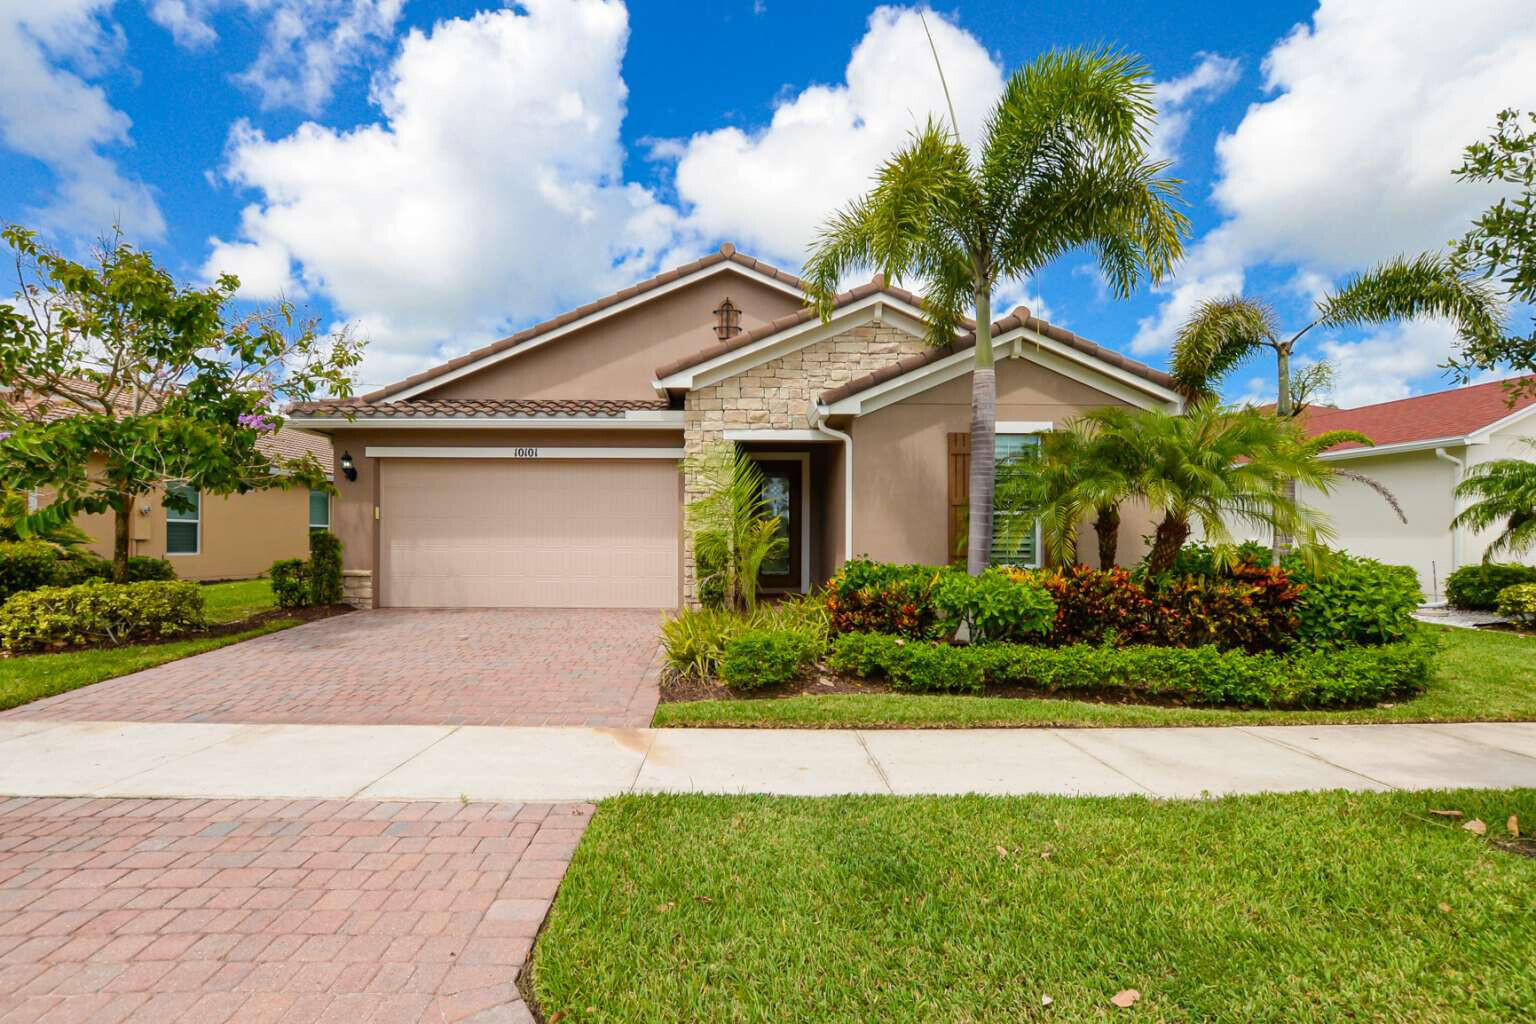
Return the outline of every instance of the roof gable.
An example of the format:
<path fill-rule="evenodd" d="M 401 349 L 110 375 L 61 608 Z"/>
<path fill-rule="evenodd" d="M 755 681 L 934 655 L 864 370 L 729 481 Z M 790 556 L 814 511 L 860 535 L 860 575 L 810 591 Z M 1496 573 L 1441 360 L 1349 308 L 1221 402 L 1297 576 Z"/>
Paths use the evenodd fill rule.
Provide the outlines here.
<path fill-rule="evenodd" d="M 1330 448 L 1330 453 L 1449 440 L 1462 440 L 1494 427 L 1511 416 L 1536 409 L 1536 392 L 1527 391 L 1510 406 L 1504 381 L 1494 381 L 1481 384 L 1349 409 L 1310 407 L 1301 415 L 1304 428 L 1311 437 L 1332 430 L 1354 430 L 1369 436 L 1375 443 L 1373 447 L 1351 442 Z"/>

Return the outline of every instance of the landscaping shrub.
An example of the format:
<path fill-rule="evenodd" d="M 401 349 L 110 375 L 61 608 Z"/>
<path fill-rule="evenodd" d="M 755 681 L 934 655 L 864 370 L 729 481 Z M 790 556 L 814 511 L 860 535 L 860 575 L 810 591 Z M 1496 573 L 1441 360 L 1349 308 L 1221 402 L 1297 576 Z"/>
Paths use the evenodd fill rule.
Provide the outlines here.
<path fill-rule="evenodd" d="M 707 544 L 703 549 L 696 549 L 695 557 L 697 574 L 698 598 L 701 606 L 707 609 L 720 609 L 724 607 L 727 585 L 727 578 L 720 547 Z"/>
<path fill-rule="evenodd" d="M 1083 564 L 1045 570 L 1011 570 L 1016 577 L 1036 581 L 1044 588 L 1056 606 L 1054 623 L 1047 640 L 1054 644 L 1086 643 L 1118 646 L 1144 641 L 1148 632 L 1152 602 L 1143 586 L 1125 569 L 1096 570 Z"/>
<path fill-rule="evenodd" d="M 804 633 L 790 629 L 751 628 L 739 632 L 727 641 L 719 665 L 719 674 L 726 684 L 737 690 L 751 690 L 784 684 L 794 679 L 805 666 L 813 662 L 821 652 Z"/>
<path fill-rule="evenodd" d="M 1452 572 L 1447 581 L 1447 597 L 1450 604 L 1458 609 L 1487 611 L 1495 609 L 1501 592 L 1508 587 L 1520 584 L 1536 583 L 1536 567 L 1512 563 L 1479 563 L 1462 567 Z"/>
<path fill-rule="evenodd" d="M 1294 554 L 1284 562 L 1293 579 L 1305 587 L 1297 609 L 1296 641 L 1302 645 L 1355 644 L 1390 644 L 1404 639 L 1417 628 L 1412 615 L 1424 598 L 1413 568 L 1392 565 L 1335 551 L 1316 569 L 1308 569 Z"/>
<path fill-rule="evenodd" d="M 1234 707 L 1315 708 L 1370 704 L 1419 692 L 1427 682 L 1434 644 L 1421 635 L 1402 643 L 1372 647 L 1323 649 L 1291 655 L 1220 650 L 1214 646 L 1175 648 L 1142 645 L 1119 648 L 1078 645 L 1056 648 L 1025 644 L 998 644 L 964 648 L 872 635 L 838 637 L 828 661 L 836 670 L 866 677 L 888 679 L 894 689 L 979 692 L 984 684 L 1021 686 L 1051 692 L 1117 693 L 1141 698 Z"/>
<path fill-rule="evenodd" d="M 1044 587 L 1029 577 L 1000 568 L 991 568 L 974 577 L 958 572 L 945 573 L 941 578 L 935 596 L 938 607 L 949 619 L 966 624 L 972 643 L 1015 641 L 1049 632 L 1055 620 L 1056 605 Z"/>
<path fill-rule="evenodd" d="M 58 550 L 51 545 L 40 541 L 0 542 L 0 604 L 4 602 L 13 595 L 52 584 L 55 579 L 56 566 L 58 561 Z"/>
<path fill-rule="evenodd" d="M 1505 587 L 1498 595 L 1496 609 L 1499 615 L 1511 621 L 1524 626 L 1536 626 L 1536 583 L 1525 583 Z"/>
<path fill-rule="evenodd" d="M 124 584 L 93 582 L 70 587 L 43 587 L 13 596 L 0 610 L 0 645 L 13 652 L 92 643 L 118 644 L 173 637 L 205 626 L 203 589 L 196 583 L 185 581 L 149 581 Z"/>
<path fill-rule="evenodd" d="M 100 557 L 82 548 L 59 550 L 51 585 L 57 586 L 73 586 L 94 580 L 111 581 L 113 576 L 113 565 L 111 561 Z"/>
<path fill-rule="evenodd" d="M 1293 582 L 1284 570 L 1243 564 L 1236 568 L 1232 576 L 1210 576 L 1194 575 L 1160 580 L 1146 635 L 1157 645 L 1188 648 L 1210 645 L 1254 653 L 1283 650 L 1291 646 L 1299 624 L 1298 603 L 1305 589 Z"/>
<path fill-rule="evenodd" d="M 309 585 L 310 589 L 310 603 L 321 606 L 339 604 L 343 598 L 342 567 L 342 543 L 336 535 L 326 530 L 315 530 L 310 533 Z"/>
<path fill-rule="evenodd" d="M 754 629 L 794 632 L 815 659 L 826 649 L 829 629 L 827 609 L 818 598 L 807 597 L 760 605 L 752 612 L 737 612 L 706 608 L 683 610 L 663 621 L 661 629 L 663 652 L 667 667 L 675 675 L 707 679 L 721 674 L 720 666 L 729 642 L 743 632 Z"/>
<path fill-rule="evenodd" d="M 833 631 L 837 633 L 872 632 L 924 639 L 936 636 L 943 630 L 937 598 L 939 581 L 954 571 L 943 567 L 881 563 L 863 559 L 848 561 L 828 585 L 827 606 Z"/>
<path fill-rule="evenodd" d="M 271 586 L 278 608 L 294 608 L 306 606 L 311 603 L 310 564 L 307 559 L 285 559 L 274 562 L 269 571 Z"/>
<path fill-rule="evenodd" d="M 127 561 L 127 582 L 162 581 L 173 580 L 177 577 L 170 560 L 144 556 L 130 556 Z M 107 562 L 109 575 L 111 571 L 111 561 Z"/>

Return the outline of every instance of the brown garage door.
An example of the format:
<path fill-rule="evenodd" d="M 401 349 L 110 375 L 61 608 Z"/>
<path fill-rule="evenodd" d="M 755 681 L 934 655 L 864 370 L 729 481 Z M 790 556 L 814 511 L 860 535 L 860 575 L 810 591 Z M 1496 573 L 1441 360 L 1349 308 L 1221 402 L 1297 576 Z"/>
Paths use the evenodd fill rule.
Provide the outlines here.
<path fill-rule="evenodd" d="M 420 459 L 382 460 L 381 491 L 381 605 L 396 607 L 675 607 L 678 600 L 679 522 L 680 507 L 677 464 L 667 461 L 543 461 Z"/>

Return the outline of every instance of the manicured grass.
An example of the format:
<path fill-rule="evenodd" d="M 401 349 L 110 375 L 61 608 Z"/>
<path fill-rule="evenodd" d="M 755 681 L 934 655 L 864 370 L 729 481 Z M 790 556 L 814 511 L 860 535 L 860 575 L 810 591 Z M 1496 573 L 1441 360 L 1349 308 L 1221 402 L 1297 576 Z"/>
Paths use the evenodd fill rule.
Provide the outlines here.
<path fill-rule="evenodd" d="M 1227 710 L 1096 703 L 1066 699 L 1027 699 L 941 695 L 849 694 L 771 699 L 680 702 L 660 704 L 652 724 L 658 727 L 779 727 L 783 728 L 1053 726 L 1184 726 L 1494 720 L 1536 720 L 1536 639 L 1504 633 L 1431 627 L 1444 646 L 1436 658 L 1436 674 L 1427 690 L 1417 698 L 1374 708 L 1340 711 Z"/>
<path fill-rule="evenodd" d="M 210 622 L 221 623 L 242 620 L 277 607 L 269 579 L 253 579 L 205 585 L 203 589 L 206 610 Z"/>
<path fill-rule="evenodd" d="M 0 659 L 0 711 L 9 708 L 123 675 L 297 625 L 297 620 L 282 619 L 267 622 L 251 630 L 223 636 L 64 653 L 29 655 Z"/>
<path fill-rule="evenodd" d="M 1290 794 L 1175 803 L 1138 798 L 792 798 L 679 796 L 622 797 L 602 804 L 575 857 L 534 955 L 531 984 L 545 1016 L 568 1024 L 779 1021 L 1003 1024 L 1124 1020 L 1182 1022 L 1484 1021 L 1529 1019 L 1536 982 L 1536 860 L 1499 849 L 1425 810 L 1453 807 L 1486 820 L 1493 837 L 1511 813 L 1536 824 L 1536 790 L 1418 794 Z M 1131 1011 L 1114 1008 L 1109 999 L 1126 988 L 1143 996 Z"/>

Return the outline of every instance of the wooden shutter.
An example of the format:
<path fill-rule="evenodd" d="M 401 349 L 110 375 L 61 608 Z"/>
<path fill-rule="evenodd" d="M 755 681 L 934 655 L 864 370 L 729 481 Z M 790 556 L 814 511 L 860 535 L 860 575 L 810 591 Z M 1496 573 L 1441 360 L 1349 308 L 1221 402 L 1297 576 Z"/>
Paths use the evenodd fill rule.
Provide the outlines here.
<path fill-rule="evenodd" d="M 949 533 L 946 542 L 951 564 L 965 564 L 967 556 L 968 524 L 968 500 L 971 442 L 970 432 L 947 433 L 947 465 L 948 469 L 947 504 L 948 514 L 947 518 Z"/>

